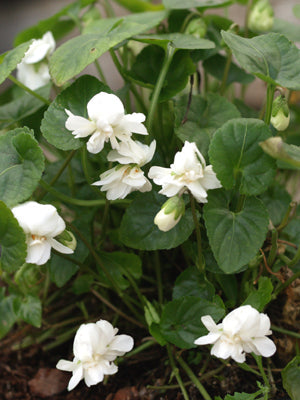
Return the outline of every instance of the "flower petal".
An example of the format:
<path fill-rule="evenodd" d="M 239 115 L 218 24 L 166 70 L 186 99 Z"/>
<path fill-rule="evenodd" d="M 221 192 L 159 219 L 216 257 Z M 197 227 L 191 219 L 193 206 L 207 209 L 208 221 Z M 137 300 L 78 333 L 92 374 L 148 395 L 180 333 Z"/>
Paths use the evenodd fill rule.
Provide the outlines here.
<path fill-rule="evenodd" d="M 103 381 L 104 375 L 103 370 L 101 364 L 97 364 L 97 365 L 88 368 L 84 370 L 84 379 L 87 386 L 90 387 L 91 385 L 95 385 Z"/>
<path fill-rule="evenodd" d="M 220 338 L 221 334 L 222 333 L 208 333 L 210 334 L 197 338 L 194 342 L 194 344 L 199 345 L 203 345 L 212 344 L 214 343 Z"/>
<path fill-rule="evenodd" d="M 269 357 L 273 355 L 276 351 L 276 347 L 273 341 L 270 339 L 266 337 L 259 337 L 253 339 L 253 343 L 256 349 L 256 350 L 255 354 L 260 355 L 261 355 L 264 357 Z"/>
<path fill-rule="evenodd" d="M 26 262 L 34 264 L 41 265 L 45 264 L 50 258 L 51 252 L 51 244 L 46 240 L 42 241 L 35 241 L 34 245 L 29 245 L 27 249 L 27 253 Z"/>
<path fill-rule="evenodd" d="M 76 368 L 75 370 L 74 368 L 73 374 L 69 382 L 68 387 L 68 391 L 70 391 L 75 388 L 78 384 L 83 378 L 83 368 L 82 364 L 79 364 Z"/>
<path fill-rule="evenodd" d="M 122 103 L 120 99 L 115 95 L 104 92 L 101 92 L 96 95 L 88 102 L 87 107 L 88 114 L 90 119 L 96 121 L 100 118 L 105 118 L 109 124 L 114 124 L 120 121 L 124 114 L 124 108 Z"/>
<path fill-rule="evenodd" d="M 76 363 L 66 360 L 62 359 L 61 360 L 60 359 L 56 365 L 56 368 L 60 370 L 71 372 L 76 368 Z"/>
<path fill-rule="evenodd" d="M 66 254 L 73 254 L 74 252 L 73 250 L 66 246 L 62 244 L 56 240 L 52 238 L 51 237 L 48 241 L 54 249 L 61 253 Z"/>
<path fill-rule="evenodd" d="M 145 115 L 141 113 L 134 113 L 130 114 L 124 115 L 120 122 L 120 126 L 125 130 L 131 132 L 139 134 L 148 135 L 148 132 L 146 128 L 142 122 L 146 121 L 145 120 Z"/>
<path fill-rule="evenodd" d="M 65 109 L 66 114 L 67 113 L 68 117 L 65 123 L 65 125 L 66 129 L 70 130 L 75 137 L 76 138 L 82 138 L 86 137 L 90 135 L 96 130 L 96 126 L 94 122 L 87 119 L 83 117 L 74 115 L 71 111 Z"/>

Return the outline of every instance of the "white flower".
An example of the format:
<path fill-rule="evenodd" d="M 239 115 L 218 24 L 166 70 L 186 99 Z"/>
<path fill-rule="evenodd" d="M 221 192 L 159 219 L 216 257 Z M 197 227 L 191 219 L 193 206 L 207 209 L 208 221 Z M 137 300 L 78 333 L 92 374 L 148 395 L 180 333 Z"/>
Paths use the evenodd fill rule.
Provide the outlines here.
<path fill-rule="evenodd" d="M 24 57 L 17 67 L 17 79 L 32 90 L 36 89 L 43 86 L 49 82 L 51 78 L 50 77 L 48 65 L 47 61 L 49 56 L 52 54 L 55 48 L 55 41 L 51 32 L 46 32 L 41 39 L 34 40 L 25 54 Z"/>
<path fill-rule="evenodd" d="M 154 140 L 151 142 L 150 147 L 137 141 L 129 140 L 128 141 L 119 143 L 119 149 L 110 151 L 107 157 L 108 161 L 116 161 L 122 164 L 136 164 L 141 167 L 147 163 L 151 160 L 154 154 L 156 146 L 156 141 Z"/>
<path fill-rule="evenodd" d="M 158 227 L 161 231 L 166 232 L 170 230 L 175 226 L 176 226 L 179 221 L 183 215 L 185 211 L 185 204 L 182 198 L 178 196 L 174 196 L 166 201 L 162 206 L 160 211 L 155 215 L 154 222 Z"/>
<path fill-rule="evenodd" d="M 207 190 L 222 187 L 214 172 L 211 165 L 207 166 L 206 165 L 204 158 L 198 149 L 195 143 L 190 143 L 186 141 L 181 151 L 176 153 L 173 164 L 171 164 L 170 168 L 157 167 L 155 166 L 150 168 L 148 176 L 158 185 L 162 185 L 162 189 L 158 192 L 167 196 L 167 197 L 171 197 L 179 193 L 183 193 L 188 189 L 199 203 L 203 203 L 207 202 Z"/>
<path fill-rule="evenodd" d="M 133 338 L 128 335 L 117 335 L 118 329 L 113 327 L 108 321 L 100 320 L 95 323 L 82 324 L 79 328 L 75 336 L 73 347 L 74 358 L 73 361 L 61 360 L 57 363 L 56 368 L 74 373 L 69 381 L 68 390 L 72 390 L 83 378 L 87 386 L 91 386 L 103 381 L 104 375 L 111 375 L 117 372 L 118 368 L 113 362 L 118 356 L 122 356 L 133 348 Z"/>
<path fill-rule="evenodd" d="M 51 205 L 40 204 L 33 201 L 28 201 L 13 208 L 12 211 L 19 224 L 25 233 L 26 234 L 27 248 L 27 255 L 26 262 L 41 265 L 46 263 L 50 257 L 51 249 L 52 247 L 59 252 L 66 254 L 70 254 L 74 251 L 60 243 L 54 238 L 60 234 L 65 230 L 65 223 L 61 217 L 59 216 L 55 207 Z"/>
<path fill-rule="evenodd" d="M 227 315 L 220 324 L 216 325 L 211 316 L 208 315 L 201 318 L 202 322 L 209 331 L 208 335 L 200 337 L 194 341 L 195 344 L 200 345 L 213 344 L 211 354 L 219 358 L 226 359 L 229 357 L 233 358 L 236 362 L 241 363 L 245 362 L 245 353 L 253 353 L 257 355 L 261 355 L 265 357 L 270 357 L 275 353 L 276 347 L 273 341 L 265 336 L 271 334 L 270 325 L 270 319 L 266 314 L 260 313 L 250 305 L 245 305 L 234 310 Z"/>
<path fill-rule="evenodd" d="M 104 143 L 110 141 L 111 145 L 113 149 L 118 149 L 119 145 L 118 141 L 128 141 L 133 133 L 147 135 L 148 133 L 145 126 L 141 123 L 145 121 L 145 116 L 141 113 L 125 114 L 123 105 L 119 98 L 113 94 L 109 94 L 105 92 L 100 92 L 91 99 L 87 105 L 87 110 L 89 119 L 79 116 L 73 115 L 71 111 L 65 110 L 68 116 L 65 125 L 66 129 L 70 130 L 76 138 L 82 138 L 92 135 L 87 143 L 87 147 L 88 151 L 95 154 L 100 152 L 104 148 Z"/>

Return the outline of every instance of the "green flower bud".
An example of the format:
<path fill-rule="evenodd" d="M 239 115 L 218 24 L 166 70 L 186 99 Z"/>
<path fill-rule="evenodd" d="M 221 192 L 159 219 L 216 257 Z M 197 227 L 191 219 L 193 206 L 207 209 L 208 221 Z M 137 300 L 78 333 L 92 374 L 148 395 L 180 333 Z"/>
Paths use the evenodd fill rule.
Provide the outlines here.
<path fill-rule="evenodd" d="M 273 28 L 274 18 L 274 12 L 270 3 L 269 0 L 258 0 L 251 9 L 248 20 L 248 25 L 251 30 L 255 32 L 264 32 L 268 31 Z"/>
<path fill-rule="evenodd" d="M 290 120 L 290 114 L 286 98 L 282 95 L 279 95 L 273 102 L 272 108 L 271 121 L 270 121 L 274 128 L 279 131 L 283 131 L 288 127 Z"/>
<path fill-rule="evenodd" d="M 64 230 L 61 234 L 55 237 L 55 239 L 72 250 L 74 251 L 76 249 L 77 243 L 76 239 L 72 232 L 68 231 L 69 230 Z"/>
<path fill-rule="evenodd" d="M 188 34 L 192 35 L 197 38 L 204 38 L 206 34 L 207 30 L 207 26 L 205 22 L 202 18 L 193 18 L 189 23 L 185 31 L 186 34 Z"/>
<path fill-rule="evenodd" d="M 161 210 L 157 213 L 155 217 L 154 222 L 158 227 L 161 231 L 166 232 L 173 228 L 179 221 L 184 214 L 185 210 L 185 206 L 184 202 L 182 198 L 178 196 L 174 196 L 169 199 L 162 205 Z"/>

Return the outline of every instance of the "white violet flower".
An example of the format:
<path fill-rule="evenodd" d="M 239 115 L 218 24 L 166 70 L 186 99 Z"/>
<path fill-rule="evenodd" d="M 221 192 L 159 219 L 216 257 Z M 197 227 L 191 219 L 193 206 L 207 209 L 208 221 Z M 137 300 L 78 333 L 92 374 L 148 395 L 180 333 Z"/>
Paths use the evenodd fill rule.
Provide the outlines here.
<path fill-rule="evenodd" d="M 73 373 L 68 385 L 68 391 L 72 390 L 83 378 L 87 386 L 91 386 L 103 381 L 105 375 L 111 375 L 117 372 L 118 368 L 113 362 L 118 356 L 122 356 L 128 351 L 132 350 L 134 342 L 132 337 L 128 335 L 117 335 L 118 329 L 113 327 L 107 320 L 100 320 L 95 323 L 82 324 L 77 331 L 74 339 L 73 348 L 74 357 L 73 361 L 61 360 L 57 363 L 56 368 Z"/>
<path fill-rule="evenodd" d="M 234 310 L 227 315 L 219 325 L 215 323 L 211 316 L 208 315 L 201 318 L 202 322 L 209 331 L 208 335 L 200 337 L 194 341 L 195 344 L 200 345 L 213 344 L 211 354 L 219 358 L 226 359 L 230 357 L 239 363 L 245 362 L 245 353 L 249 353 L 253 352 L 254 354 L 269 357 L 275 353 L 276 347 L 273 341 L 265 336 L 271 334 L 269 317 L 265 314 L 259 313 L 256 309 L 249 305 L 245 305 Z"/>
<path fill-rule="evenodd" d="M 168 199 L 162 206 L 160 211 L 155 215 L 154 222 L 161 231 L 166 232 L 170 230 L 177 225 L 181 218 L 184 214 L 185 210 L 185 204 L 182 198 L 183 197 L 175 196 Z"/>
<path fill-rule="evenodd" d="M 17 79 L 32 90 L 34 90 L 47 84 L 51 79 L 48 66 L 48 57 L 52 54 L 54 50 L 56 45 L 55 41 L 51 32 L 46 32 L 41 39 L 34 40 L 25 54 L 21 62 L 17 66 Z"/>
<path fill-rule="evenodd" d="M 206 166 L 206 163 L 204 158 L 198 149 L 195 143 L 190 143 L 186 141 L 181 151 L 176 153 L 173 164 L 171 164 L 170 168 L 166 168 L 155 166 L 150 168 L 148 176 L 158 185 L 162 185 L 162 189 L 158 192 L 168 197 L 171 197 L 189 190 L 198 202 L 203 203 L 207 203 L 207 190 L 222 187 L 214 172 L 211 165 Z"/>
<path fill-rule="evenodd" d="M 98 153 L 103 149 L 105 142 L 110 142 L 113 149 L 119 149 L 119 142 L 128 141 L 133 133 L 148 135 L 146 127 L 142 124 L 145 120 L 145 115 L 141 113 L 125 114 L 123 105 L 119 98 L 115 95 L 104 92 L 100 92 L 93 97 L 87 104 L 88 119 L 81 116 L 77 116 L 67 109 L 65 111 L 68 116 L 65 125 L 66 129 L 70 130 L 76 139 L 91 136 L 87 143 L 87 150 L 94 154 Z"/>
<path fill-rule="evenodd" d="M 12 211 L 19 224 L 25 233 L 26 234 L 27 248 L 27 253 L 26 262 L 40 265 L 44 264 L 49 260 L 52 248 L 64 254 L 69 254 L 73 253 L 73 250 L 57 241 L 55 237 L 61 234 L 65 230 L 66 226 L 64 220 L 59 216 L 55 207 L 49 204 L 44 205 L 33 201 L 28 201 L 13 208 Z"/>
<path fill-rule="evenodd" d="M 124 199 L 127 195 L 133 191 L 147 192 L 151 190 L 152 186 L 149 180 L 145 177 L 143 172 L 140 167 L 147 163 L 152 159 L 156 146 L 156 142 L 153 140 L 150 146 L 144 145 L 143 143 L 131 141 L 120 143 L 119 150 L 112 150 L 108 155 L 108 161 L 118 161 L 120 164 L 113 168 L 101 174 L 99 181 L 93 183 L 93 185 L 102 186 L 100 191 L 107 191 L 106 195 L 108 200 Z"/>

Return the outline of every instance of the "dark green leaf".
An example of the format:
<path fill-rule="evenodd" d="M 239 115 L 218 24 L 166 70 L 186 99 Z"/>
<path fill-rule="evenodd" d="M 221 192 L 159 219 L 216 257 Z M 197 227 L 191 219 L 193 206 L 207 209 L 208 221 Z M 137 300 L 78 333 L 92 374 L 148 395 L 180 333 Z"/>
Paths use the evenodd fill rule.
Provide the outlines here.
<path fill-rule="evenodd" d="M 13 49 L 2 55 L 0 59 L 0 84 L 6 79 L 22 60 L 31 43 L 30 41 L 25 43 L 24 43 Z"/>
<path fill-rule="evenodd" d="M 212 300 L 213 296 L 215 292 L 213 285 L 208 281 L 204 275 L 200 273 L 196 267 L 189 267 L 179 275 L 175 282 L 175 285 L 173 289 L 173 300 L 185 296 L 193 296 L 200 297 L 207 300 Z"/>
<path fill-rule="evenodd" d="M 260 393 L 254 393 L 250 394 L 246 393 L 237 393 L 237 392 L 233 394 L 235 395 L 229 395 L 229 394 L 225 396 L 224 400 L 254 400 L 258 397 Z"/>
<path fill-rule="evenodd" d="M 38 328 L 41 326 L 42 310 L 42 306 L 41 302 L 39 298 L 29 295 L 27 297 L 23 298 L 18 298 L 16 303 L 16 301 L 15 300 L 14 306 L 15 310 L 17 307 L 17 312 L 18 319 L 20 319 Z"/>
<path fill-rule="evenodd" d="M 291 398 L 291 400 L 298 400 L 300 397 L 300 356 L 296 356 L 293 360 L 288 363 L 286 367 L 282 370 L 283 386 Z"/>
<path fill-rule="evenodd" d="M 268 211 L 271 220 L 274 226 L 276 226 L 280 224 L 286 212 L 291 201 L 291 197 L 284 187 L 277 183 L 269 187 L 267 191 L 260 196 L 261 199 L 264 203 Z"/>
<path fill-rule="evenodd" d="M 0 199 L 4 201 L 7 205 L 11 207 L 27 199 L 33 192 L 37 186 L 44 169 L 44 156 L 40 147 L 27 128 L 19 128 L 8 132 L 0 137 Z"/>
<path fill-rule="evenodd" d="M 225 310 L 218 303 L 209 301 L 199 297 L 187 296 L 189 297 L 182 297 L 166 304 L 163 311 L 160 324 L 160 329 L 163 336 L 168 342 L 172 343 L 181 348 L 187 349 L 195 347 L 194 342 L 197 338 L 208 333 L 201 321 L 201 317 L 205 315 L 211 315 L 214 320 L 217 321 L 223 317 Z"/>
<path fill-rule="evenodd" d="M 251 39 L 244 38 L 228 32 L 223 31 L 222 34 L 224 40 L 231 49 L 235 57 L 242 67 L 259 78 L 274 85 L 282 86 L 292 90 L 300 90 L 300 50 L 288 40 L 285 36 L 275 33 L 271 33 L 255 37 Z"/>
<path fill-rule="evenodd" d="M 65 283 L 69 281 L 74 274 L 79 270 L 79 266 L 72 262 L 66 259 L 64 259 L 57 254 L 52 254 L 50 263 L 49 267 L 50 277 L 51 281 L 55 283 L 57 287 L 62 287 Z"/>
<path fill-rule="evenodd" d="M 170 249 L 178 246 L 186 240 L 191 234 L 194 228 L 193 218 L 190 210 L 188 210 L 175 227 L 167 232 L 161 232 L 155 224 L 154 226 L 154 217 L 159 212 L 162 205 L 166 200 L 166 197 L 160 195 L 153 191 L 147 193 L 139 194 L 127 209 L 122 220 L 120 228 L 120 239 L 126 246 L 142 250 Z M 144 207 L 146 203 L 148 207 Z"/>
<path fill-rule="evenodd" d="M 93 275 L 87 274 L 85 274 L 78 277 L 77 277 L 72 286 L 72 290 L 74 294 L 79 295 L 84 293 L 88 293 L 90 290 L 90 288 L 94 280 L 94 279 Z"/>
<path fill-rule="evenodd" d="M 2 339 L 10 330 L 16 321 L 17 317 L 14 311 L 14 306 L 15 296 L 4 297 L 0 302 L 0 339 Z"/>
<path fill-rule="evenodd" d="M 235 273 L 255 256 L 265 239 L 268 228 L 268 216 L 267 211 L 261 201 L 253 197 L 246 198 L 243 210 L 236 212 L 230 210 L 231 195 L 223 189 L 208 191 L 208 202 L 204 207 L 204 217 L 209 241 L 215 257 L 221 269 L 226 273 Z"/>
<path fill-rule="evenodd" d="M 201 38 L 197 38 L 193 36 L 188 34 L 178 33 L 168 33 L 166 34 L 162 34 L 140 35 L 135 38 L 135 39 L 143 42 L 159 46 L 166 50 L 169 43 L 171 43 L 172 47 L 176 49 L 194 50 L 197 49 L 210 49 L 215 47 L 215 43 L 209 40 Z"/>
<path fill-rule="evenodd" d="M 195 8 L 193 7 L 201 8 L 205 8 L 203 9 L 210 8 L 222 7 L 232 3 L 232 0 L 184 0 L 186 1 L 178 0 L 163 0 L 163 4 L 166 8 L 175 9 Z"/>
<path fill-rule="evenodd" d="M 210 161 L 217 176 L 225 189 L 232 189 L 240 180 L 240 192 L 247 195 L 256 195 L 265 191 L 267 187 L 271 184 L 274 178 L 276 170 L 276 165 L 272 158 L 264 154 L 259 144 L 262 140 L 266 140 L 271 134 L 269 128 L 265 125 L 263 121 L 255 119 L 235 119 L 224 124 L 215 134 L 211 143 L 209 153 Z"/>
<path fill-rule="evenodd" d="M 102 91 L 110 93 L 112 92 L 109 88 L 94 77 L 86 75 L 79 78 L 71 85 L 56 97 L 45 113 L 42 121 L 41 130 L 47 141 L 62 150 L 74 150 L 80 148 L 83 144 L 85 142 L 79 139 L 75 139 L 71 132 L 65 128 L 65 123 L 68 117 L 65 111 L 66 108 L 76 115 L 88 118 L 87 111 L 87 104 L 92 97 Z"/>
<path fill-rule="evenodd" d="M 227 121 L 233 118 L 238 118 L 240 115 L 236 107 L 229 102 L 223 97 L 209 92 L 206 97 L 198 95 L 193 95 L 190 107 L 188 109 L 188 95 L 181 96 L 175 103 L 175 134 L 183 141 L 195 142 L 198 148 L 205 157 L 207 156 L 210 141 L 215 131 L 223 125 Z"/>
<path fill-rule="evenodd" d="M 245 301 L 244 300 L 243 305 L 250 305 L 259 311 L 262 312 L 267 304 L 271 301 L 272 297 L 271 297 L 273 289 L 273 286 L 271 281 L 270 278 L 264 277 L 260 277 L 258 284 L 258 289 L 249 294 Z"/>

